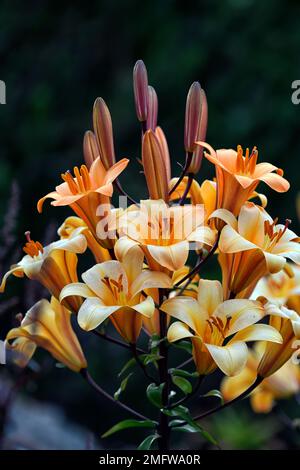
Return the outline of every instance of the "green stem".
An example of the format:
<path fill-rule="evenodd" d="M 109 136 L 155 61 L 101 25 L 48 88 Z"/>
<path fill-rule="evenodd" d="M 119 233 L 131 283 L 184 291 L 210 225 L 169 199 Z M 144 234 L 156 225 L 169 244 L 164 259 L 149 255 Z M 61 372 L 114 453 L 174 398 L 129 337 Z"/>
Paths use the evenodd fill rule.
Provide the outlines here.
<path fill-rule="evenodd" d="M 257 387 L 258 387 L 263 380 L 265 378 L 258 376 L 257 377 L 253 384 L 246 390 L 243 393 L 232 400 L 225 403 L 226 404 L 219 405 L 219 406 L 197 416 L 192 419 L 194 420 L 198 420 L 203 419 L 211 415 L 228 407 L 245 398 Z"/>
<path fill-rule="evenodd" d="M 162 393 L 162 402 L 163 408 L 167 408 L 169 403 L 169 384 L 168 361 L 168 348 L 165 340 L 167 333 L 167 315 L 163 312 L 159 312 L 160 318 L 160 337 L 159 352 L 161 358 L 158 362 L 159 372 L 159 377 L 160 383 L 164 383 L 164 387 Z M 170 432 L 169 423 L 169 417 L 160 410 L 158 430 L 160 437 L 158 441 L 158 447 L 160 451 L 165 451 L 169 449 Z M 163 290 L 161 290 L 160 295 L 160 305 L 163 300 Z"/>

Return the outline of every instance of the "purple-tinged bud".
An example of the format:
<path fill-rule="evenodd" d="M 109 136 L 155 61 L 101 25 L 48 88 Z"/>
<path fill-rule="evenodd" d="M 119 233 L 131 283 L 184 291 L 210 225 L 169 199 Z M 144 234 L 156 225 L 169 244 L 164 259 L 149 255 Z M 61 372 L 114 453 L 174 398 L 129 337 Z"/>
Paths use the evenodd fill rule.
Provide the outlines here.
<path fill-rule="evenodd" d="M 136 112 L 139 121 L 144 123 L 147 119 L 148 113 L 148 81 L 147 70 L 143 61 L 139 59 L 134 66 L 133 75 L 133 82 L 135 102 Z"/>
<path fill-rule="evenodd" d="M 100 153 L 100 157 L 103 164 L 106 170 L 107 170 L 116 163 L 115 156 L 113 136 L 113 132 L 111 116 L 108 108 L 105 102 L 102 98 L 97 98 L 94 104 L 93 113 L 93 121 L 94 131 Z"/>
<path fill-rule="evenodd" d="M 87 168 L 90 168 L 94 160 L 98 157 L 99 157 L 100 153 L 95 135 L 92 131 L 86 131 L 84 135 L 83 144 L 83 150 L 84 158 Z"/>
<path fill-rule="evenodd" d="M 201 87 L 199 82 L 194 82 L 190 88 L 187 96 L 185 118 L 184 143 L 185 148 L 186 152 L 191 153 L 196 149 L 195 143 L 197 139 L 200 121 L 201 113 Z"/>
<path fill-rule="evenodd" d="M 157 95 L 155 90 L 152 86 L 148 86 L 148 108 L 147 125 L 147 129 L 155 130 L 157 126 L 158 108 L 158 100 Z"/>
<path fill-rule="evenodd" d="M 201 89 L 201 114 L 198 132 L 197 141 L 205 142 L 206 138 L 207 127 L 208 119 L 208 107 L 206 95 L 203 89 Z M 192 161 L 189 168 L 189 172 L 194 174 L 198 173 L 201 167 L 203 155 L 203 147 L 197 144 L 193 156 Z"/>

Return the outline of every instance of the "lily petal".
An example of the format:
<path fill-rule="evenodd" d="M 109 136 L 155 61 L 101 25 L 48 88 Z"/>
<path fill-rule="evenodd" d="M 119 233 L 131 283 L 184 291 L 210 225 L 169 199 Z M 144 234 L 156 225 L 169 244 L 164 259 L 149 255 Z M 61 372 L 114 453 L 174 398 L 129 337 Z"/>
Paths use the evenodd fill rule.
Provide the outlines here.
<path fill-rule="evenodd" d="M 149 245 L 147 247 L 150 254 L 154 260 L 158 262 L 162 266 L 172 271 L 175 271 L 181 268 L 186 262 L 188 257 L 189 251 L 189 245 L 187 241 L 182 241 L 172 245 L 167 246 L 163 246 Z"/>
<path fill-rule="evenodd" d="M 256 325 L 251 325 L 236 333 L 234 337 L 228 344 L 238 341 L 268 341 L 281 344 L 283 340 L 281 335 L 276 329 L 271 326 L 263 324 L 254 324 Z"/>
<path fill-rule="evenodd" d="M 98 298 L 93 297 L 85 300 L 79 310 L 78 315 L 78 322 L 80 326 L 83 330 L 88 331 L 92 330 L 96 328 L 111 315 L 115 312 L 120 309 L 120 306 L 104 306 Z"/>
<path fill-rule="evenodd" d="M 239 341 L 225 346 L 217 346 L 210 344 L 204 344 L 207 348 L 213 359 L 221 370 L 228 376 L 233 376 L 238 374 L 245 366 L 247 361 L 248 353 L 248 348 L 244 342 Z"/>
<path fill-rule="evenodd" d="M 195 336 L 189 331 L 189 328 L 183 323 L 179 321 L 176 321 L 170 325 L 169 330 L 168 328 L 167 338 L 170 343 L 186 338 Z"/>

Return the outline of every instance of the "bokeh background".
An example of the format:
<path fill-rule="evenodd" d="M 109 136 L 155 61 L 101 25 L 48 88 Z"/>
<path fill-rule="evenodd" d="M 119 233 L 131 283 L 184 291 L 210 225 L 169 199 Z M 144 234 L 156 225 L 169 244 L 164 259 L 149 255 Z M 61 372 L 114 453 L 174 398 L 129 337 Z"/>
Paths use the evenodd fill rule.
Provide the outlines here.
<path fill-rule="evenodd" d="M 207 93 L 209 108 L 208 142 L 215 148 L 243 146 L 258 146 L 260 161 L 269 161 L 283 168 L 291 184 L 290 192 L 280 196 L 264 187 L 263 191 L 269 196 L 269 211 L 275 216 L 293 219 L 293 229 L 298 230 L 295 200 L 300 185 L 299 168 L 300 141 L 299 137 L 300 107 L 291 103 L 291 83 L 300 77 L 300 5 L 298 0 L 221 0 L 183 1 L 167 0 L 150 2 L 109 0 L 83 2 L 2 0 L 0 7 L 0 79 L 7 83 L 7 105 L 0 105 L 0 218 L 1 222 L 0 267 L 2 273 L 20 256 L 25 230 L 31 229 L 33 238 L 49 242 L 68 211 L 46 207 L 42 215 L 37 214 L 36 201 L 58 183 L 60 173 L 82 162 L 82 140 L 84 131 L 91 128 L 91 113 L 94 99 L 101 95 L 110 107 L 114 125 L 115 145 L 118 157 L 130 157 L 131 164 L 122 181 L 132 196 L 145 197 L 145 184 L 136 160 L 140 155 L 140 130 L 135 115 L 132 85 L 132 66 L 141 57 L 147 65 L 150 83 L 155 87 L 159 98 L 159 122 L 168 137 L 174 175 L 180 172 L 177 162 L 183 162 L 183 131 L 185 100 L 189 85 L 198 79 Z M 19 440 L 19 447 L 36 448 L 90 448 L 97 447 L 118 448 L 132 446 L 140 439 L 142 433 L 126 432 L 100 442 L 100 435 L 111 425 L 123 416 L 118 409 L 100 400 L 77 375 L 57 367 L 47 353 L 36 356 L 41 368 L 22 383 L 17 370 L 0 369 L 3 390 L 18 379 L 21 383 L 15 397 L 16 405 L 5 424 L 9 436 L 7 446 L 14 446 L 13 440 Z M 206 423 L 224 448 L 294 448 L 299 446 L 300 438 L 292 420 L 286 422 L 287 415 L 293 419 L 300 417 L 299 406 L 292 400 L 284 404 L 285 413 L 282 417 L 275 411 L 268 416 L 255 416 L 246 402 Z M 102 384 L 113 392 L 119 385 L 117 373 L 128 358 L 126 351 L 81 334 L 93 372 Z M 16 279 L 9 283 L 8 293 L 1 298 L 0 316 L 1 338 L 15 322 L 14 315 L 30 306 L 42 293 L 39 287 Z M 128 386 L 128 401 L 137 405 L 143 401 L 142 377 L 136 371 L 136 377 Z M 178 447 L 198 448 L 205 444 L 193 436 L 179 435 L 173 444 Z M 199 179 L 213 176 L 213 168 L 205 161 Z M 51 428 L 58 439 L 48 440 Z"/>

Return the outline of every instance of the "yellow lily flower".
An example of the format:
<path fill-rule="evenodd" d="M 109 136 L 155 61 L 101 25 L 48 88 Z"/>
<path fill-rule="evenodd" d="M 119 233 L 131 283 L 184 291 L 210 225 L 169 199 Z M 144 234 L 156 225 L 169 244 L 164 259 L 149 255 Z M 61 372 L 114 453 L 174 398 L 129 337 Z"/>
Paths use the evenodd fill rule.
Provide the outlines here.
<path fill-rule="evenodd" d="M 255 324 L 265 316 L 264 306 L 259 302 L 244 299 L 228 300 L 223 302 L 223 294 L 220 282 L 200 279 L 197 300 L 190 297 L 177 297 L 166 300 L 161 307 L 162 311 L 179 320 L 171 324 L 168 331 L 168 339 L 170 343 L 186 338 L 191 338 L 193 349 L 193 358 L 200 375 L 206 375 L 211 373 L 218 367 L 227 375 L 231 376 L 239 373 L 247 363 L 248 354 L 247 341 L 265 340 L 281 343 L 282 339 L 277 330 L 269 325 Z"/>
<path fill-rule="evenodd" d="M 81 229 L 81 232 L 85 237 L 87 241 L 87 245 L 93 254 L 95 259 L 97 263 L 110 260 L 111 258 L 108 250 L 100 245 L 100 244 L 95 238 L 83 220 L 78 217 L 74 216 L 69 216 L 58 229 L 58 235 L 63 239 L 69 238 L 73 234 L 76 229 Z"/>
<path fill-rule="evenodd" d="M 300 268 L 288 262 L 285 266 L 288 270 L 283 270 L 277 273 L 266 276 L 259 280 L 252 294 L 252 298 L 255 299 L 259 297 L 266 297 L 270 302 L 281 305 L 284 305 L 300 314 Z"/>
<path fill-rule="evenodd" d="M 78 340 L 72 328 L 70 317 L 72 313 L 64 307 L 52 296 L 51 303 L 45 299 L 39 301 L 27 312 L 19 327 L 9 331 L 6 338 L 6 347 L 18 353 L 16 357 L 16 361 L 20 366 L 25 367 L 34 353 L 36 347 L 41 347 L 49 352 L 56 359 L 72 370 L 77 372 L 87 367 L 87 363 Z"/>
<path fill-rule="evenodd" d="M 184 266 L 187 260 L 189 253 L 189 242 L 196 242 L 213 246 L 216 236 L 216 232 L 203 225 L 204 221 L 204 209 L 201 205 L 196 207 L 191 205 L 169 207 L 163 200 L 147 200 L 141 202 L 141 208 L 126 211 L 119 219 L 119 227 L 120 235 L 131 239 L 133 243 L 140 245 L 143 250 L 148 263 L 149 267 L 154 270 L 160 271 L 164 268 L 172 272 L 176 271 Z"/>
<path fill-rule="evenodd" d="M 66 286 L 61 293 L 60 300 L 63 301 L 70 296 L 79 296 L 86 299 L 79 310 L 78 315 L 78 323 L 84 330 L 89 331 L 95 329 L 109 317 L 113 324 L 122 337 L 131 344 L 135 343 L 139 335 L 142 325 L 142 317 L 151 318 L 154 313 L 155 307 L 153 299 L 149 296 L 144 299 L 141 293 L 147 289 L 162 288 L 171 288 L 171 279 L 165 274 L 143 269 L 143 253 L 137 245 L 124 252 L 122 248 L 116 249 L 117 256 L 121 257 L 122 262 L 116 260 L 104 262 L 96 265 L 81 275 L 84 283 L 76 283 Z"/>
<path fill-rule="evenodd" d="M 78 217 L 84 220 L 94 237 L 97 238 L 97 225 L 103 215 L 98 215 L 98 208 L 103 204 L 109 204 L 109 199 L 113 193 L 113 187 L 112 183 L 126 167 L 129 161 L 128 159 L 122 159 L 106 171 L 99 156 L 91 165 L 90 170 L 83 164 L 79 171 L 78 167 L 74 167 L 74 178 L 69 171 L 61 175 L 64 182 L 56 187 L 55 191 L 51 192 L 39 200 L 37 206 L 38 211 L 41 212 L 44 202 L 47 198 L 54 199 L 51 203 L 54 206 L 64 206 L 69 205 Z"/>
<path fill-rule="evenodd" d="M 253 410 L 257 413 L 267 413 L 271 411 L 277 400 L 289 398 L 299 392 L 300 388 L 300 368 L 290 360 L 272 375 L 268 377 L 254 390 L 250 396 L 250 402 Z M 259 360 L 264 351 L 259 348 L 255 348 L 255 350 L 250 352 L 246 367 L 237 375 L 233 377 L 226 377 L 222 380 L 221 389 L 222 394 L 226 402 L 232 400 L 247 390 L 256 379 Z M 259 346 L 265 346 L 262 342 Z"/>
<path fill-rule="evenodd" d="M 205 222 L 207 219 L 216 208 L 217 186 L 215 182 L 210 180 L 206 180 L 200 185 L 194 178 L 187 196 L 188 200 L 190 198 L 192 205 L 203 204 L 205 209 Z M 188 180 L 188 177 L 184 177 L 183 179 L 174 191 L 170 194 L 170 200 L 173 201 L 181 198 L 185 191 Z M 177 184 L 178 178 L 172 178 L 169 185 L 170 190 Z"/>
<path fill-rule="evenodd" d="M 81 234 L 80 229 L 76 231 L 67 239 L 58 240 L 44 247 L 40 242 L 31 240 L 29 231 L 26 234 L 27 242 L 23 249 L 26 255 L 5 274 L 0 285 L 0 292 L 4 292 L 6 284 L 7 278 L 12 274 L 17 277 L 24 277 L 24 275 L 30 279 L 36 280 L 46 287 L 51 294 L 58 299 L 62 288 L 67 285 L 78 280 L 77 275 L 77 254 L 82 253 L 86 250 L 87 244 L 85 236 Z M 77 298 L 69 298 L 66 306 L 73 311 L 77 311 L 81 303 Z"/>
<path fill-rule="evenodd" d="M 253 290 L 256 283 L 260 278 L 269 273 L 275 273 L 283 269 L 286 262 L 286 258 L 289 258 L 300 265 L 300 247 L 299 240 L 296 234 L 288 229 L 289 221 L 286 221 L 286 225 L 277 224 L 277 220 L 273 220 L 265 210 L 248 201 L 241 209 L 240 214 L 237 221 L 228 211 L 218 210 L 213 213 L 210 217 L 218 217 L 229 223 L 222 230 L 219 242 L 219 260 L 222 269 L 225 298 L 231 293 L 236 295 L 251 285 Z M 247 293 L 248 297 L 252 293 L 248 291 Z"/>
<path fill-rule="evenodd" d="M 230 149 L 223 149 L 215 151 L 211 146 L 203 142 L 197 143 L 208 150 L 208 152 L 204 152 L 204 156 L 215 165 L 218 191 L 217 202 L 217 208 L 221 208 L 226 209 L 231 212 L 236 216 L 238 215 L 242 206 L 251 196 L 260 182 L 264 182 L 270 187 L 278 192 L 286 192 L 290 187 L 289 182 L 282 176 L 284 171 L 269 163 L 261 163 L 257 164 L 258 152 L 254 146 L 251 155 L 248 148 L 244 156 L 242 146 L 237 146 L 237 151 Z M 223 223 L 219 220 L 218 228 L 222 227 Z"/>
<path fill-rule="evenodd" d="M 277 345 L 273 344 L 267 344 L 265 350 L 258 367 L 258 374 L 262 377 L 267 377 L 272 375 L 286 363 L 292 356 L 295 353 L 300 349 L 300 317 L 296 312 L 283 306 L 279 308 L 271 304 L 266 306 L 269 311 L 270 315 L 269 325 L 277 329 L 281 335 L 283 339 L 282 343 Z"/>

